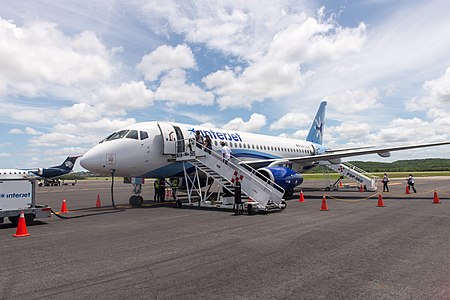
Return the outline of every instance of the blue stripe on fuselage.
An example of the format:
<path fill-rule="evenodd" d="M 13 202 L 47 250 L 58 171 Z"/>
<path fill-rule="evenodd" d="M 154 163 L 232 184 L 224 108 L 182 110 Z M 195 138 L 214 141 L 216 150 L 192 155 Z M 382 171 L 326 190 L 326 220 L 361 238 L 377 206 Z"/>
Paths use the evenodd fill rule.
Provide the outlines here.
<path fill-rule="evenodd" d="M 163 166 L 149 172 L 145 173 L 142 177 L 149 178 L 176 177 L 184 176 L 183 169 L 183 164 L 180 162 L 175 162 Z M 246 149 L 232 149 L 232 155 L 240 159 L 247 158 L 270 159 L 274 159 L 281 157 L 277 156 L 263 152 Z M 188 173 L 194 172 L 194 167 L 190 164 L 186 165 Z"/>

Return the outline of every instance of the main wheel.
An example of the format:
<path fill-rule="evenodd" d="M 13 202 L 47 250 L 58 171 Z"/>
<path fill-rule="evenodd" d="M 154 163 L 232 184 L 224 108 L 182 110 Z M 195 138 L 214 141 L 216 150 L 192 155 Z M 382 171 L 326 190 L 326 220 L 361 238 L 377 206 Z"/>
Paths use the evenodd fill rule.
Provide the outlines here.
<path fill-rule="evenodd" d="M 285 200 L 282 200 L 280 204 L 280 209 L 283 210 L 287 207 L 287 204 Z"/>
<path fill-rule="evenodd" d="M 26 224 L 28 226 L 32 225 L 34 222 L 35 215 L 31 213 L 32 214 L 26 214 L 24 215 Z"/>
<path fill-rule="evenodd" d="M 293 188 L 289 188 L 285 190 L 285 194 L 284 195 L 285 197 L 289 197 L 293 195 L 294 191 L 294 190 Z"/>

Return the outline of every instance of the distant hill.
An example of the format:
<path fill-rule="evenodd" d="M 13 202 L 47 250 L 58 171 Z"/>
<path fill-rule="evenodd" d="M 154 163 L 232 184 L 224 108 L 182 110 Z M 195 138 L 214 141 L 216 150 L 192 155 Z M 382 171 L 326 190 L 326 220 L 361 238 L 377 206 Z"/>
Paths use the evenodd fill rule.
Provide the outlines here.
<path fill-rule="evenodd" d="M 391 163 L 374 162 L 360 161 L 350 161 L 350 163 L 368 172 L 414 172 L 437 171 L 450 171 L 450 159 L 431 158 L 429 159 L 399 160 Z"/>

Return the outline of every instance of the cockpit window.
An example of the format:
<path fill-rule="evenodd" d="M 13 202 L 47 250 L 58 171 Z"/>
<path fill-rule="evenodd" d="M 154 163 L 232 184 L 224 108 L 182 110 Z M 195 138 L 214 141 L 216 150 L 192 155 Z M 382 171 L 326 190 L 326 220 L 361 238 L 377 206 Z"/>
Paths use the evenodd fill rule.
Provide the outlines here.
<path fill-rule="evenodd" d="M 130 130 L 128 134 L 127 133 L 126 138 L 135 139 L 137 140 L 138 138 L 138 131 L 134 130 Z"/>
<path fill-rule="evenodd" d="M 106 140 L 107 141 L 115 140 L 116 139 L 120 139 L 124 137 L 129 131 L 130 130 L 122 130 L 120 131 L 119 131 L 109 136 Z"/>
<path fill-rule="evenodd" d="M 148 133 L 144 131 L 140 131 L 140 139 L 143 140 L 147 138 L 148 138 Z"/>

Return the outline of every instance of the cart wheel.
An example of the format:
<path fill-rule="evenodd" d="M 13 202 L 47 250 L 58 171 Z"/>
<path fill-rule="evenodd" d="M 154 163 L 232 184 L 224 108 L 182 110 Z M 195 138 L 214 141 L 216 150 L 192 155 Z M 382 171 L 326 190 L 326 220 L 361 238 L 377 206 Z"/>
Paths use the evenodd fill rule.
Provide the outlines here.
<path fill-rule="evenodd" d="M 34 224 L 35 215 L 31 213 L 32 214 L 26 214 L 24 215 L 25 219 L 26 225 L 29 226 Z"/>
<path fill-rule="evenodd" d="M 15 216 L 11 217 L 8 217 L 9 221 L 11 222 L 14 227 L 17 227 L 19 219 L 19 216 Z"/>

